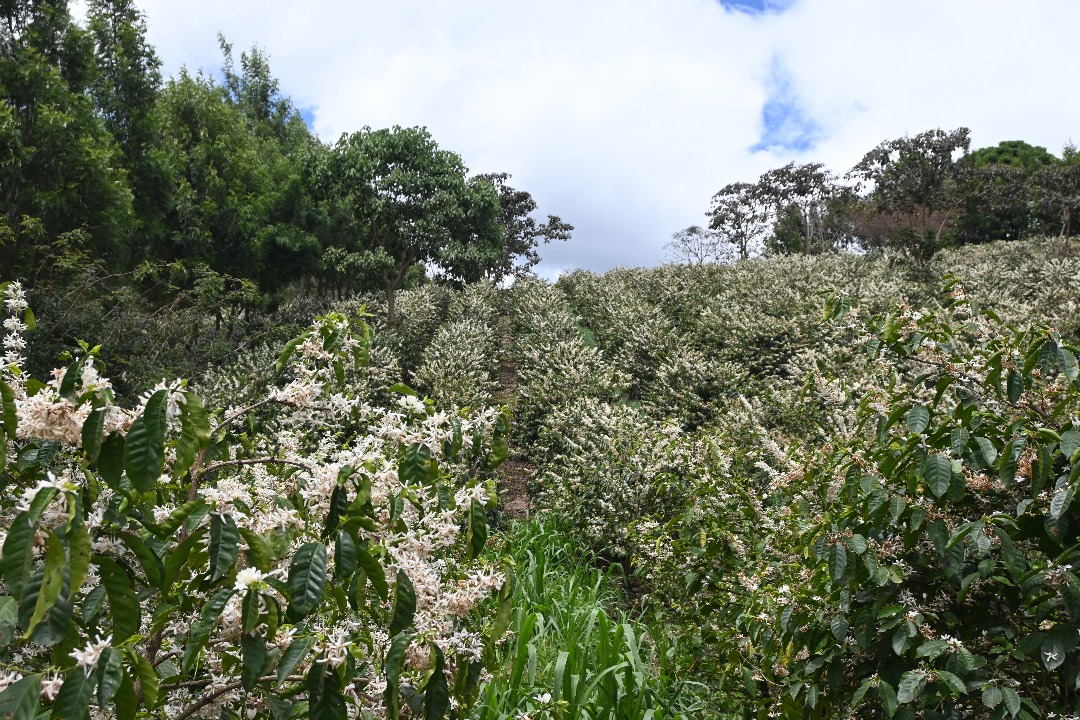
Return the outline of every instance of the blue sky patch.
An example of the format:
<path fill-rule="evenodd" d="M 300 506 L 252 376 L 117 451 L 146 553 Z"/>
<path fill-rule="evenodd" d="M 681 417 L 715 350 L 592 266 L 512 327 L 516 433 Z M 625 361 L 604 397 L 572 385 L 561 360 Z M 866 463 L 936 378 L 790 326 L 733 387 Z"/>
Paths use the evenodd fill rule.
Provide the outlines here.
<path fill-rule="evenodd" d="M 770 12 L 780 12 L 786 9 L 794 0 L 718 0 L 721 5 L 727 10 L 735 12 L 741 12 L 752 15 L 758 15 Z"/>
<path fill-rule="evenodd" d="M 809 115 L 799 95 L 789 72 L 778 59 L 773 58 L 767 81 L 768 96 L 761 112 L 762 131 L 758 142 L 750 148 L 751 152 L 774 150 L 801 152 L 812 149 L 825 134 L 821 125 Z"/>
<path fill-rule="evenodd" d="M 313 124 L 314 120 L 314 108 L 308 107 L 298 107 L 297 109 L 308 128 L 312 132 L 314 132 L 314 128 Z"/>

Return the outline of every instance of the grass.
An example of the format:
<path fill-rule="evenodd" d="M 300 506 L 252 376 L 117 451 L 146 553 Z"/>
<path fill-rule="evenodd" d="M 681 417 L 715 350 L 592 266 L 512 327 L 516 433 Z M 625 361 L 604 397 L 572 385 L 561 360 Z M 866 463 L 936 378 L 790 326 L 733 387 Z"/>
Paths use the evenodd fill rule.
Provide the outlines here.
<path fill-rule="evenodd" d="M 508 528 L 502 554 L 511 556 L 516 566 L 515 605 L 510 637 L 498 652 L 498 670 L 473 711 L 476 720 L 539 720 L 549 718 L 561 720 L 661 720 L 688 717 L 671 706 L 668 681 L 657 669 L 653 628 L 639 626 L 619 609 L 621 598 L 614 575 L 619 568 L 600 570 L 595 556 L 547 521 L 537 519 Z"/>

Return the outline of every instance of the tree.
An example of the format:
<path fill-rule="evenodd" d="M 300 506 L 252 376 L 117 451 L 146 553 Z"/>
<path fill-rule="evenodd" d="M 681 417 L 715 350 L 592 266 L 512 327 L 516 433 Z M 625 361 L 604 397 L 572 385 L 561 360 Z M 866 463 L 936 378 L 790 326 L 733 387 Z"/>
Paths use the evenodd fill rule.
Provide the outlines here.
<path fill-rule="evenodd" d="M 874 214 L 892 216 L 894 229 L 889 242 L 908 251 L 918 259 L 927 260 L 941 246 L 944 231 L 955 218 L 958 197 L 955 191 L 958 170 L 956 153 L 966 154 L 970 144 L 970 130 L 962 127 L 949 132 L 937 129 L 914 136 L 883 142 L 864 156 L 849 174 L 871 188 L 865 206 Z"/>
<path fill-rule="evenodd" d="M 826 235 L 824 218 L 828 204 L 839 192 L 832 174 L 819 163 L 799 165 L 791 163 L 783 167 L 768 171 L 760 177 L 756 187 L 756 192 L 762 202 L 772 208 L 773 219 L 782 221 L 786 216 L 796 221 L 788 226 L 796 229 L 799 247 L 803 254 L 810 255 L 815 251 L 815 241 L 818 251 L 823 253 L 832 248 Z"/>
<path fill-rule="evenodd" d="M 489 277 L 497 283 L 508 277 L 524 277 L 541 260 L 537 250 L 541 243 L 546 244 L 554 240 L 561 241 L 569 240 L 574 227 L 554 215 L 547 215 L 547 222 L 540 224 L 532 216 L 538 205 L 529 192 L 516 189 L 506 184 L 511 177 L 508 173 L 479 174 L 477 177 L 489 182 L 497 189 L 500 209 L 499 222 L 503 229 L 504 243 L 502 254 L 498 262 L 492 269 Z"/>
<path fill-rule="evenodd" d="M 729 247 L 723 236 L 718 232 L 705 229 L 695 225 L 674 233 L 671 240 L 665 247 L 674 255 L 677 262 L 681 262 L 694 266 L 699 266 L 712 262 L 719 262 L 726 259 Z"/>
<path fill-rule="evenodd" d="M 395 296 L 410 268 L 419 263 L 433 265 L 453 281 L 477 279 L 497 265 L 504 252 L 498 193 L 492 183 L 482 178 L 466 179 L 466 168 L 457 154 L 440 149 L 426 128 L 395 128 L 362 131 L 341 137 L 322 169 L 321 183 L 328 188 L 335 211 L 347 214 L 342 224 L 355 234 L 354 246 L 371 254 L 380 250 L 394 260 L 384 277 L 389 323 L 395 323 Z"/>
<path fill-rule="evenodd" d="M 19 274 L 32 275 L 48 257 L 47 241 L 78 230 L 86 239 L 86 250 L 102 258 L 115 256 L 115 249 L 130 229 L 132 199 L 120 158 L 102 119 L 96 115 L 88 94 L 95 70 L 91 36 L 72 22 L 65 0 L 50 0 L 46 2 L 8 2 L 0 5 L 0 154 L 0 239 L 0 266 Z M 32 234 L 22 232 L 27 227 L 36 228 Z"/>
<path fill-rule="evenodd" d="M 720 238 L 734 247 L 740 259 L 746 259 L 758 245 L 761 237 L 768 227 L 771 208 L 759 191 L 759 186 L 747 183 L 732 183 L 723 188 L 713 196 L 711 209 L 707 215 L 710 219 L 709 228 Z M 684 239 L 695 243 L 707 238 L 703 234 L 697 233 L 698 237 L 689 236 Z M 688 233 L 693 227 L 681 232 Z"/>
<path fill-rule="evenodd" d="M 1080 213 L 1080 153 L 1075 146 L 1070 143 L 1064 147 L 1062 160 L 1054 164 L 1041 168 L 1032 174 L 1030 181 L 1030 191 L 1035 212 L 1037 225 L 1048 233 L 1057 233 L 1065 242 L 1062 247 L 1067 247 L 1068 238 L 1075 234 L 1074 222 Z"/>
<path fill-rule="evenodd" d="M 124 239 L 125 254 L 133 260 L 156 256 L 167 231 L 165 223 L 175 184 L 162 147 L 162 123 L 158 104 L 162 83 L 159 60 L 154 49 L 147 41 L 144 15 L 131 0 L 91 0 L 88 9 L 89 28 L 94 40 L 97 71 L 90 89 L 96 107 L 112 137 L 120 149 L 132 192 L 135 215 L 134 232 Z"/>

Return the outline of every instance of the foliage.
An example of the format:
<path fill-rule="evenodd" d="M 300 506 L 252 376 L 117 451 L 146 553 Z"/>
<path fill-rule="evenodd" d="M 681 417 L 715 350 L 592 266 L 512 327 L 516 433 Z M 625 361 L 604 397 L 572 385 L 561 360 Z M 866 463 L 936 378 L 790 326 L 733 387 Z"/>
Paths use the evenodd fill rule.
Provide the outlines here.
<path fill-rule="evenodd" d="M 503 572 L 480 556 L 488 534 L 485 508 L 495 503 L 491 472 L 506 454 L 507 417 L 495 408 L 447 415 L 400 385 L 392 408 L 373 407 L 350 380 L 367 365 L 371 331 L 362 320 L 329 313 L 287 344 L 274 365 L 282 381 L 266 387 L 262 398 L 244 407 L 207 408 L 182 380 L 153 387 L 132 410 L 115 403 L 110 382 L 98 372 L 97 349 L 84 344 L 45 384 L 24 373 L 19 352 L 31 319 L 19 284 L 4 286 L 7 312 L 3 382 L 3 528 L 0 610 L 4 675 L 0 704 L 17 717 L 85 717 L 91 705 L 127 718 L 146 712 L 175 718 L 233 716 L 346 718 L 349 706 L 389 717 L 424 712 L 427 717 L 460 716 L 476 698 L 480 672 L 506 625 L 489 624 L 479 602 L 504 586 Z M 506 618 L 508 591 L 484 607 Z"/>

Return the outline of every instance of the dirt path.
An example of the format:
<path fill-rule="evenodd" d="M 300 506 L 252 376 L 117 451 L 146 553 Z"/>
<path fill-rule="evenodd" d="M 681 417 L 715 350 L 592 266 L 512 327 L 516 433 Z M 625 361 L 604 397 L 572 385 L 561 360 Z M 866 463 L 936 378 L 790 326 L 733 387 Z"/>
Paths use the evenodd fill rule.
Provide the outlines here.
<path fill-rule="evenodd" d="M 532 508 L 528 492 L 528 480 L 535 470 L 530 464 L 522 460 L 517 449 L 511 446 L 508 459 L 499 467 L 499 498 L 502 509 L 507 517 L 515 519 L 525 519 L 529 517 Z M 496 404 L 507 405 L 513 413 L 516 408 L 518 375 L 512 352 L 513 341 L 509 316 L 504 314 L 499 316 L 499 326 L 501 350 L 499 389 L 494 398 Z"/>

